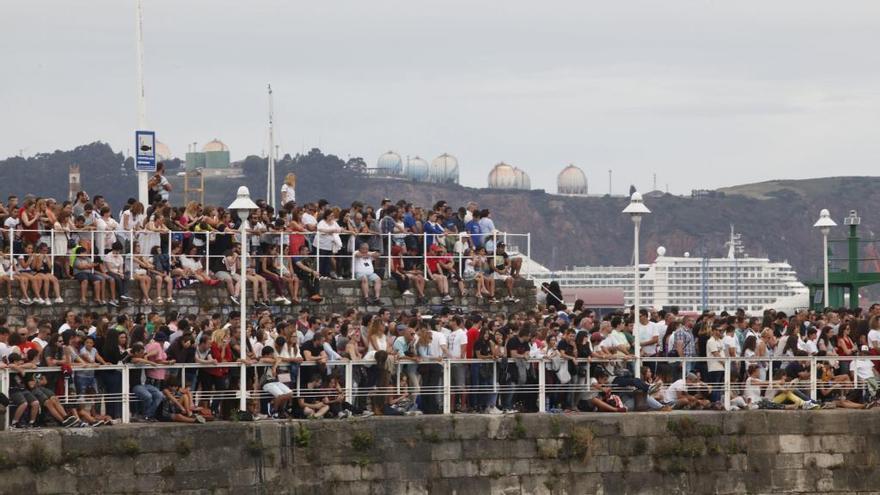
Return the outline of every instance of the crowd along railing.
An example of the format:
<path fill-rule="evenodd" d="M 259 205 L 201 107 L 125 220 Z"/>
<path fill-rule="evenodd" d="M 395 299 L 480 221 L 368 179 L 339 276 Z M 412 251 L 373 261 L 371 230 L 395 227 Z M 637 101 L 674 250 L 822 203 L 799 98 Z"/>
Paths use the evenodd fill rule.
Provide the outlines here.
<path fill-rule="evenodd" d="M 484 272 L 491 271 L 496 246 L 503 241 L 512 257 L 531 257 L 531 233 L 513 233 L 501 231 L 477 235 L 465 233 L 359 232 L 342 230 L 337 232 L 303 231 L 255 230 L 248 234 L 243 244 L 239 230 L 211 231 L 134 230 L 96 230 L 92 229 L 36 230 L 10 228 L 2 230 L 6 238 L 4 245 L 9 266 L 7 276 L 12 278 L 17 270 L 17 258 L 35 255 L 48 256 L 51 265 L 72 263 L 72 247 L 82 239 L 88 240 L 92 250 L 83 254 L 93 261 L 108 251 L 117 240 L 124 246 L 121 255 L 125 261 L 127 276 L 133 280 L 138 258 L 152 263 L 152 251 L 155 246 L 172 262 L 183 257 L 195 258 L 208 272 L 211 260 L 225 257 L 225 252 L 216 252 L 216 236 L 228 236 L 227 246 L 231 247 L 236 243 L 249 249 L 249 257 L 258 262 L 263 258 L 268 258 L 282 265 L 289 265 L 292 258 L 314 259 L 318 267 L 322 266 L 322 259 L 336 263 L 341 261 L 350 263 L 350 277 L 354 276 L 354 264 L 358 245 L 365 241 L 383 262 L 386 277 L 390 275 L 393 257 L 418 262 L 425 278 L 430 278 L 427 258 L 441 258 L 430 250 L 436 244 L 442 244 L 446 251 L 443 256 L 449 256 L 454 262 L 458 277 L 464 277 L 469 261 L 482 260 Z M 274 255 L 263 253 L 261 247 L 278 246 L 278 253 Z M 394 246 L 407 247 L 406 254 L 392 255 Z M 309 253 L 303 256 L 294 249 L 303 245 L 309 246 Z M 531 279 L 530 263 L 525 263 L 522 275 Z M 25 243 L 22 237 L 27 234 L 37 235 L 35 242 Z M 39 247 L 43 243 L 48 249 L 48 253 L 39 253 Z M 34 248 L 32 253 L 24 252 L 28 243 Z M 175 253 L 173 248 L 178 245 L 186 251 Z M 487 250 L 484 256 L 476 255 L 480 248 Z M 196 247 L 197 254 L 190 253 L 191 247 Z"/>
<path fill-rule="evenodd" d="M 853 368 L 853 363 L 860 360 L 874 363 L 873 356 L 767 356 L 763 357 L 722 357 L 709 359 L 702 357 L 644 357 L 639 361 L 629 358 L 599 359 L 576 359 L 572 361 L 585 371 L 585 376 L 563 384 L 555 378 L 555 372 L 548 369 L 547 364 L 559 364 L 558 358 L 513 358 L 506 361 L 508 366 L 516 366 L 518 359 L 532 368 L 537 382 L 508 383 L 501 377 L 506 371 L 498 359 L 395 359 L 396 381 L 386 389 L 366 388 L 354 378 L 358 367 L 376 366 L 375 360 L 339 360 L 327 362 L 323 372 L 339 377 L 347 403 L 358 398 L 373 396 L 398 395 L 404 392 L 421 396 L 439 396 L 441 413 L 449 414 L 453 411 L 453 397 L 460 396 L 518 394 L 532 394 L 536 412 L 547 412 L 548 394 L 581 394 L 591 391 L 592 365 L 612 366 L 624 371 L 638 362 L 644 365 L 665 365 L 679 377 L 687 375 L 689 364 L 719 361 L 723 363 L 724 372 L 722 381 L 712 382 L 701 376 L 701 382 L 712 390 L 721 390 L 723 407 L 729 410 L 732 397 L 744 391 L 746 385 L 731 373 L 738 365 L 761 364 L 771 371 L 790 362 L 799 362 L 809 371 L 810 377 L 806 383 L 798 383 L 796 389 L 806 389 L 811 400 L 818 400 L 820 391 L 837 389 L 845 391 L 864 388 L 865 382 Z M 193 388 L 196 382 L 194 372 L 223 368 L 238 371 L 239 380 L 235 387 L 217 391 L 193 390 L 196 400 L 218 400 L 237 401 L 239 409 L 245 409 L 248 400 L 262 400 L 272 397 L 258 386 L 260 371 L 272 364 L 251 361 L 204 364 L 182 363 L 149 366 L 120 364 L 95 366 L 74 366 L 72 376 L 63 378 L 63 391 L 60 396 L 62 404 L 76 404 L 86 401 L 101 405 L 107 410 L 109 404 L 121 404 L 120 422 L 131 422 L 131 407 L 137 400 L 129 387 L 128 372 L 144 370 L 164 370 L 173 372 L 170 376 L 183 386 Z M 121 373 L 119 390 L 103 390 L 92 395 L 72 388 L 71 382 L 78 372 Z M 453 384 L 453 366 L 492 366 L 492 377 L 490 383 L 472 383 L 470 369 L 465 376 L 470 383 Z M 438 382 L 401 385 L 401 376 L 408 376 L 407 365 L 436 366 L 440 373 Z M 294 363 L 283 363 L 279 366 L 290 366 L 297 371 L 290 385 L 294 397 L 306 397 L 326 394 L 324 389 L 308 389 L 300 382 L 301 368 L 318 366 L 313 360 Z M 7 367 L 0 370 L 0 390 L 9 397 L 11 378 L 12 373 L 64 373 L 61 367 Z M 818 374 L 818 364 L 838 365 L 844 362 L 850 363 L 851 381 L 822 381 Z M 633 393 L 632 386 L 615 386 L 610 376 L 609 384 L 616 393 Z M 14 410 L 9 407 L 5 422 L 6 427 Z"/>

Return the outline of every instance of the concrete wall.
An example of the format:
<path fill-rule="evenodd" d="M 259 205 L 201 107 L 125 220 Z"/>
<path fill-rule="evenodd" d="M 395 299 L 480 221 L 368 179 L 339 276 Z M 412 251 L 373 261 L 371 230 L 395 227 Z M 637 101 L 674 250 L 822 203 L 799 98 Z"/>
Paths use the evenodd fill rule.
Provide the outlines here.
<path fill-rule="evenodd" d="M 166 425 L 119 426 L 82 430 L 12 431 L 0 443 L 0 492 L 38 494 L 61 493 L 307 494 L 328 493 L 351 494 L 578 494 L 840 493 L 878 493 L 880 487 L 880 412 L 835 410 L 831 411 L 759 411 L 732 413 L 635 413 L 615 415 L 550 415 L 371 418 L 367 420 L 235 423 L 186 426 Z"/>
<path fill-rule="evenodd" d="M 221 311 L 225 313 L 238 307 L 233 305 L 225 288 L 195 286 L 174 291 L 175 305 L 147 306 L 138 303 L 119 308 L 89 306 L 85 307 L 79 305 L 79 285 L 75 281 L 61 281 L 64 304 L 49 306 L 23 306 L 16 303 L 21 292 L 15 287 L 16 304 L 0 304 L 0 316 L 4 316 L 14 323 L 22 323 L 27 315 L 34 314 L 46 319 L 62 319 L 66 310 L 108 312 L 116 314 L 120 312 L 131 314 L 140 312 L 161 311 L 176 309 L 183 313 L 192 313 Z M 380 306 L 363 306 L 359 283 L 349 280 L 337 281 L 327 280 L 322 282 L 322 295 L 326 298 L 320 304 L 304 303 L 318 314 L 340 313 L 352 307 L 376 311 Z M 535 288 L 531 281 L 520 279 L 514 289 L 516 297 L 521 300 L 517 303 L 479 304 L 473 296 L 461 298 L 456 288 L 453 292 L 455 299 L 449 306 L 467 311 L 475 310 L 497 312 L 526 310 L 535 308 Z M 385 281 L 381 299 L 382 306 L 395 309 L 408 309 L 414 307 L 415 297 L 402 297 L 393 282 Z M 429 299 L 428 306 L 441 306 L 440 296 L 432 282 L 426 288 L 426 295 Z M 272 306 L 278 313 L 297 314 L 301 305 Z M 135 283 L 129 283 L 129 295 L 137 300 L 141 299 L 140 292 Z M 270 286 L 270 298 L 275 296 Z M 498 297 L 503 296 L 499 287 Z M 251 297 L 250 287 L 247 296 Z"/>

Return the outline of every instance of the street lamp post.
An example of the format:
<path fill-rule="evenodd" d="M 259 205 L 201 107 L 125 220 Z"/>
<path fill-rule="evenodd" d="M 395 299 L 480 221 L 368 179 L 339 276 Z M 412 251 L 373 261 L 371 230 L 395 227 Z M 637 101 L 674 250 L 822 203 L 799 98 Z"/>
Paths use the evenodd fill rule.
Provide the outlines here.
<path fill-rule="evenodd" d="M 641 354 L 639 331 L 640 292 L 639 253 L 639 232 L 642 215 L 650 213 L 650 210 L 644 205 L 641 194 L 636 191 L 631 196 L 631 201 L 622 212 L 630 215 L 634 225 L 634 253 L 633 257 L 634 281 L 633 311 L 634 351 L 636 358 L 636 364 L 634 372 L 635 377 L 640 378 L 641 358 Z"/>
<path fill-rule="evenodd" d="M 239 297 L 240 309 L 240 356 L 246 357 L 246 279 L 245 274 L 247 269 L 248 251 L 248 245 L 246 236 L 247 220 L 250 212 L 259 207 L 250 199 L 249 190 L 246 186 L 239 186 L 236 199 L 230 204 L 228 209 L 237 213 L 240 219 L 241 257 L 241 267 L 239 275 L 240 293 Z M 244 372 L 242 372 L 240 383 L 241 387 L 240 400 L 240 411 L 246 411 L 246 382 Z"/>
<path fill-rule="evenodd" d="M 830 217 L 829 209 L 822 209 L 820 212 L 820 218 L 815 222 L 813 226 L 819 229 L 823 237 L 823 284 L 824 308 L 829 308 L 829 271 L 828 248 L 828 237 L 831 228 L 837 225 L 835 221 Z"/>

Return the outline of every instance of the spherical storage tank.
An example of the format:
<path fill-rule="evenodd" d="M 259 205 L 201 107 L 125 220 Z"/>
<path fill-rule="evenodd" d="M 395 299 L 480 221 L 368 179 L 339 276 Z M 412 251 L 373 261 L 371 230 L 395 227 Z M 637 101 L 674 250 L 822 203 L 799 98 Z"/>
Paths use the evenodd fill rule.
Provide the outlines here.
<path fill-rule="evenodd" d="M 157 161 L 164 161 L 172 159 L 172 154 L 170 148 L 164 143 L 156 141 L 156 157 Z"/>
<path fill-rule="evenodd" d="M 457 184 L 459 181 L 459 167 L 457 159 L 449 154 L 445 153 L 435 158 L 431 163 L 430 174 L 430 181 L 438 183 L 453 183 Z"/>
<path fill-rule="evenodd" d="M 505 163 L 501 162 L 494 167 L 490 173 L 488 179 L 488 187 L 492 189 L 504 189 L 525 190 L 530 189 L 530 180 L 527 174 L 522 170 Z"/>
<path fill-rule="evenodd" d="M 403 161 L 400 155 L 393 151 L 388 151 L 380 156 L 377 161 L 376 169 L 382 173 L 390 175 L 400 175 L 403 168 Z"/>
<path fill-rule="evenodd" d="M 418 156 L 416 156 L 408 159 L 406 171 L 406 176 L 411 179 L 417 181 L 427 181 L 429 177 L 429 166 L 428 162 Z"/>
<path fill-rule="evenodd" d="M 229 148 L 221 141 L 215 138 L 204 145 L 202 151 L 205 155 L 205 166 L 212 169 L 229 168 L 230 164 L 230 159 Z"/>
<path fill-rule="evenodd" d="M 573 195 L 587 195 L 587 179 L 585 173 L 579 168 L 572 164 L 568 166 L 560 172 L 557 178 L 557 188 L 558 194 Z"/>

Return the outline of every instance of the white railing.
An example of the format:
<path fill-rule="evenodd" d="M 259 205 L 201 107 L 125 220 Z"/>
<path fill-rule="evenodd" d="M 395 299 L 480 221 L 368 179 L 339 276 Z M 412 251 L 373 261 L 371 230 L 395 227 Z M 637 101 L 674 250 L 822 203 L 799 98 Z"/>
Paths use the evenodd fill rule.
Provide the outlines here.
<path fill-rule="evenodd" d="M 371 251 L 379 252 L 384 263 L 386 275 L 390 277 L 391 261 L 391 248 L 395 245 L 417 246 L 416 253 L 397 256 L 405 260 L 417 260 L 422 262 L 424 277 L 429 278 L 428 268 L 425 259 L 433 256 L 429 251 L 429 246 L 441 239 L 458 239 L 461 249 L 452 248 L 446 252 L 456 261 L 458 275 L 462 277 L 466 260 L 475 258 L 475 247 L 487 247 L 488 263 L 492 263 L 493 248 L 500 242 L 513 242 L 522 256 L 531 257 L 531 235 L 498 231 L 488 234 L 480 234 L 481 240 L 477 243 L 469 233 L 430 234 L 426 233 L 387 233 L 342 231 L 337 233 L 323 233 L 315 231 L 268 231 L 249 233 L 243 245 L 249 249 L 249 257 L 257 259 L 274 257 L 253 248 L 252 240 L 267 236 L 278 240 L 269 244 L 279 246 L 279 254 L 274 256 L 285 264 L 293 257 L 300 257 L 300 253 L 289 252 L 293 235 L 303 237 L 298 241 L 310 246 L 310 253 L 304 258 L 314 258 L 320 267 L 322 258 L 353 263 L 359 242 L 371 243 Z M 49 249 L 50 266 L 54 267 L 59 258 L 66 264 L 71 254 L 69 248 L 60 253 L 56 245 L 56 236 L 63 236 L 66 244 L 75 239 L 89 239 L 92 251 L 84 254 L 93 261 L 100 255 L 99 248 L 109 251 L 113 240 L 117 240 L 123 244 L 122 255 L 128 267 L 126 275 L 131 281 L 134 277 L 136 258 L 151 259 L 151 253 L 133 252 L 134 241 L 143 249 L 145 242 L 153 243 L 157 240 L 162 249 L 161 254 L 168 256 L 170 262 L 189 253 L 173 254 L 173 245 L 187 238 L 201 241 L 198 259 L 207 274 L 211 258 L 224 258 L 224 253 L 211 252 L 212 240 L 221 235 L 231 236 L 236 242 L 241 242 L 239 230 L 229 229 L 225 231 L 197 232 L 191 231 L 99 230 L 33 230 L 9 228 L 0 230 L 5 234 L 8 261 L 11 267 L 16 267 L 16 257 L 25 254 L 23 244 L 16 250 L 16 245 L 23 234 L 36 232 L 41 236 L 34 244 L 34 254 L 40 254 L 36 251 L 39 244 L 45 243 Z M 329 254 L 318 248 L 322 239 L 338 236 L 354 236 L 354 241 Z M 525 263 L 523 277 L 530 278 L 529 265 Z M 10 270 L 7 276 L 13 278 L 15 270 Z M 471 255 L 465 255 L 466 250 L 470 251 Z M 113 238 L 107 239 L 112 234 Z"/>
<path fill-rule="evenodd" d="M 792 357 L 772 357 L 724 357 L 708 359 L 704 357 L 644 357 L 638 360 L 632 357 L 616 359 L 576 359 L 576 363 L 585 369 L 586 375 L 583 381 L 573 379 L 568 383 L 548 383 L 547 376 L 554 371 L 547 370 L 545 365 L 553 361 L 545 358 L 514 358 L 507 360 L 507 366 L 515 366 L 518 359 L 524 361 L 536 371 L 537 383 L 501 383 L 499 376 L 500 361 L 493 359 L 396 359 L 396 383 L 382 390 L 375 388 L 362 388 L 353 380 L 355 368 L 375 366 L 375 360 L 339 360 L 326 362 L 328 375 L 333 368 L 343 368 L 340 378 L 346 401 L 350 403 L 361 397 L 397 395 L 406 392 L 420 396 L 439 396 L 442 414 L 449 414 L 453 411 L 453 397 L 493 394 L 497 398 L 507 394 L 533 394 L 537 412 L 547 412 L 547 399 L 549 394 L 576 394 L 590 391 L 591 365 L 613 365 L 626 368 L 629 363 L 638 365 L 654 363 L 681 366 L 682 377 L 686 374 L 688 363 L 705 363 L 709 361 L 723 361 L 724 377 L 722 382 L 701 382 L 712 391 L 722 390 L 724 409 L 729 409 L 732 396 L 744 390 L 746 383 L 737 381 L 730 375 L 734 365 L 764 363 L 772 373 L 775 365 L 797 361 L 807 366 L 810 372 L 809 397 L 817 401 L 820 390 L 843 389 L 852 390 L 864 387 L 864 382 L 853 371 L 853 380 L 845 384 L 838 382 L 822 382 L 817 374 L 817 365 L 836 362 L 871 361 L 867 356 L 826 356 Z M 121 390 L 85 395 L 87 399 L 105 407 L 110 404 L 121 404 L 121 422 L 128 423 L 131 419 L 131 405 L 137 401 L 129 388 L 128 371 L 133 369 L 178 371 L 176 375 L 183 387 L 190 384 L 186 371 L 222 368 L 236 368 L 239 373 L 238 387 L 232 389 L 213 391 L 192 390 L 196 401 L 237 401 L 241 407 L 249 400 L 271 399 L 271 395 L 256 387 L 259 382 L 257 373 L 253 373 L 254 382 L 247 382 L 248 372 L 272 365 L 264 363 L 227 362 L 214 364 L 183 363 L 151 366 L 127 365 L 73 366 L 73 377 L 78 372 L 122 372 Z M 492 381 L 488 384 L 452 385 L 453 365 L 492 366 Z M 401 386 L 401 376 L 408 374 L 403 368 L 407 365 L 431 365 L 440 367 L 439 383 Z M 9 396 L 10 373 L 33 373 L 62 372 L 61 367 L 41 367 L 37 368 L 0 368 L 0 391 Z M 295 397 L 328 396 L 327 389 L 301 389 L 298 370 L 290 385 Z M 84 397 L 69 388 L 70 380 L 65 378 L 61 403 L 78 403 Z M 609 385 L 615 393 L 631 393 L 634 389 L 629 386 L 620 387 L 612 384 L 613 376 L 609 376 Z M 316 366 L 315 362 L 306 361 L 299 363 L 282 363 L 278 367 L 303 367 Z M 6 427 L 14 410 L 10 406 L 6 415 Z M 471 382 L 471 370 L 466 370 L 466 382 Z"/>

